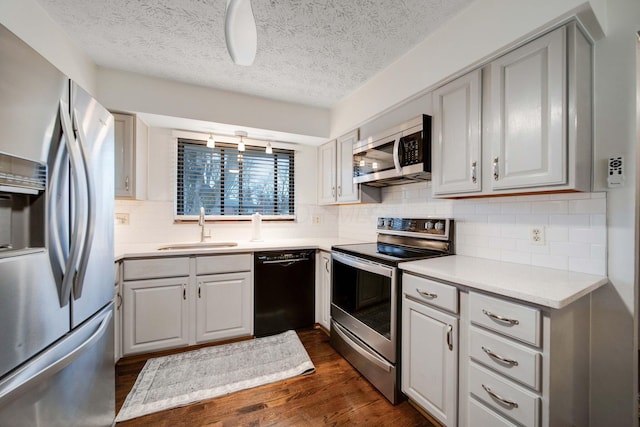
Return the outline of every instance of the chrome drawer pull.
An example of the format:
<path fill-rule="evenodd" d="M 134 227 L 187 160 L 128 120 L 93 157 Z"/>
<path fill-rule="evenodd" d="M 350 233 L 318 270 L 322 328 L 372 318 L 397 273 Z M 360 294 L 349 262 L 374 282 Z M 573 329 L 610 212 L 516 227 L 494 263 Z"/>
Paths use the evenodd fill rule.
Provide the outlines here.
<path fill-rule="evenodd" d="M 505 358 L 501 356 L 482 346 L 482 350 L 489 356 L 494 359 L 500 362 L 514 366 L 518 366 L 518 361 L 510 359 Z"/>
<path fill-rule="evenodd" d="M 434 299 L 438 297 L 438 295 L 437 294 L 424 291 L 420 290 L 421 289 L 416 288 L 416 291 L 422 296 L 426 298 Z"/>
<path fill-rule="evenodd" d="M 483 314 L 484 314 L 493 319 L 497 321 L 503 322 L 512 325 L 518 325 L 520 321 L 513 319 L 509 319 L 495 314 L 488 311 L 484 309 L 482 309 Z"/>
<path fill-rule="evenodd" d="M 513 408 L 518 408 L 518 403 L 505 399 L 494 392 L 488 387 L 483 384 L 482 385 L 483 389 L 492 397 L 500 402 Z"/>

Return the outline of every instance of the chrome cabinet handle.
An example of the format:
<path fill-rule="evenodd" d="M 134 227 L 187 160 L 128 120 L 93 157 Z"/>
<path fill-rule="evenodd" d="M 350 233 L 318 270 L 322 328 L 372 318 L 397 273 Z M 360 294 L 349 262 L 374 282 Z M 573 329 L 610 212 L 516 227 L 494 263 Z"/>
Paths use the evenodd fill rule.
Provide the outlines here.
<path fill-rule="evenodd" d="M 202 284 L 200 282 L 198 285 L 198 298 L 201 298 L 201 288 Z"/>
<path fill-rule="evenodd" d="M 491 318 L 494 320 L 512 325 L 518 325 L 519 321 L 518 320 L 506 318 L 495 314 L 488 311 L 484 309 L 482 309 L 482 313 Z"/>
<path fill-rule="evenodd" d="M 128 191 L 129 191 L 129 176 L 126 176 L 125 181 L 125 190 Z"/>
<path fill-rule="evenodd" d="M 518 366 L 518 361 L 510 359 L 505 358 L 495 353 L 489 349 L 482 346 L 482 349 L 487 355 L 496 360 L 503 363 L 514 366 Z"/>
<path fill-rule="evenodd" d="M 334 185 L 332 188 L 332 197 L 336 197 L 336 190 Z"/>
<path fill-rule="evenodd" d="M 327 273 L 330 273 L 329 266 L 329 261 L 327 258 L 325 261 L 325 269 Z"/>
<path fill-rule="evenodd" d="M 498 181 L 499 179 L 499 158 L 497 157 L 495 157 L 493 161 L 493 176 L 495 181 Z"/>
<path fill-rule="evenodd" d="M 183 300 L 186 300 L 187 299 L 186 290 L 186 285 L 183 284 Z"/>
<path fill-rule="evenodd" d="M 477 181 L 477 173 L 476 175 L 477 167 L 477 161 L 473 161 L 471 165 L 471 175 L 472 183 L 474 183 L 474 185 Z"/>
<path fill-rule="evenodd" d="M 342 195 L 342 190 L 340 184 L 338 187 L 338 196 L 341 197 Z"/>
<path fill-rule="evenodd" d="M 447 335 L 446 338 L 448 347 L 451 352 L 453 349 L 453 339 L 452 335 L 453 327 L 452 325 L 448 325 Z"/>
<path fill-rule="evenodd" d="M 438 297 L 438 295 L 437 294 L 424 291 L 420 290 L 421 289 L 416 288 L 416 291 L 422 296 L 426 298 L 434 299 Z"/>
<path fill-rule="evenodd" d="M 483 388 L 490 396 L 506 405 L 510 406 L 514 408 L 518 408 L 518 403 L 504 398 L 492 391 L 490 388 L 483 384 L 481 384 Z"/>
<path fill-rule="evenodd" d="M 119 292 L 117 292 L 117 304 L 116 309 L 119 310 L 122 306 L 123 299 L 121 293 Z"/>

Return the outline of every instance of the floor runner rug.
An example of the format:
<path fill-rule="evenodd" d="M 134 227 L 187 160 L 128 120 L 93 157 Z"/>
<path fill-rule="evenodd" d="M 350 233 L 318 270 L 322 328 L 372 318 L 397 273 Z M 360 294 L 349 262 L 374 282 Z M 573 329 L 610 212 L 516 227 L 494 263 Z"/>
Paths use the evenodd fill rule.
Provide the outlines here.
<path fill-rule="evenodd" d="M 277 335 L 218 346 L 208 347 L 193 351 L 150 359 L 145 364 L 116 418 L 117 422 L 168 409 L 185 405 L 242 390 L 314 372 L 315 368 L 295 331 L 288 331 Z"/>

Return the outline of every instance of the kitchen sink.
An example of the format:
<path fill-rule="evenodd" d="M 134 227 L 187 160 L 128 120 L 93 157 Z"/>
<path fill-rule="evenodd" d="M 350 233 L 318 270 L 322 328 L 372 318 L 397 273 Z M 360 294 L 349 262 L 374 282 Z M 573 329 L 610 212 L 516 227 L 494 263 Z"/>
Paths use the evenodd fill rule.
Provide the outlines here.
<path fill-rule="evenodd" d="M 198 249 L 210 249 L 230 247 L 234 247 L 239 244 L 236 242 L 201 242 L 203 243 L 196 242 L 198 243 L 181 243 L 173 244 L 165 246 L 158 248 L 159 251 L 168 250 L 175 250 Z"/>

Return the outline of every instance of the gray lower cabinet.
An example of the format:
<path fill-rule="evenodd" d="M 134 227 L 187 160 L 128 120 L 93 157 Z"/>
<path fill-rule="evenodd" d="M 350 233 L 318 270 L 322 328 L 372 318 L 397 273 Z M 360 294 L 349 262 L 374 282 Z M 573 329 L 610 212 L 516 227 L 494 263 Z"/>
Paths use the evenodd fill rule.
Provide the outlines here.
<path fill-rule="evenodd" d="M 122 342 L 124 355 L 154 351 L 206 342 L 253 335 L 253 275 L 251 254 L 234 254 L 230 255 L 167 257 L 139 259 L 126 259 L 123 263 L 123 297 Z"/>
<path fill-rule="evenodd" d="M 147 352 L 163 349 L 188 345 L 189 313 L 189 306 L 187 298 L 188 276 L 183 277 L 128 281 L 124 281 L 124 313 L 123 350 L 124 354 Z"/>
<path fill-rule="evenodd" d="M 590 297 L 583 297 L 561 309 L 552 309 L 527 303 L 404 272 L 403 276 L 402 323 L 402 391 L 415 403 L 445 426 L 470 426 L 475 427 L 516 426 L 549 427 L 563 425 L 589 425 L 589 371 Z"/>
<path fill-rule="evenodd" d="M 251 272 L 244 272 L 198 276 L 197 281 L 196 328 L 196 339 L 198 343 L 236 337 L 253 335 L 253 300 Z"/>
<path fill-rule="evenodd" d="M 458 407 L 457 403 L 458 389 L 458 319 L 455 313 L 448 313 L 441 310 L 443 301 L 454 292 L 455 309 L 457 313 L 457 291 L 455 287 L 445 285 L 411 275 L 403 275 L 402 321 L 402 369 L 401 389 L 408 397 L 438 420 L 444 426 L 456 426 Z M 434 285 L 442 289 L 436 289 Z"/>

